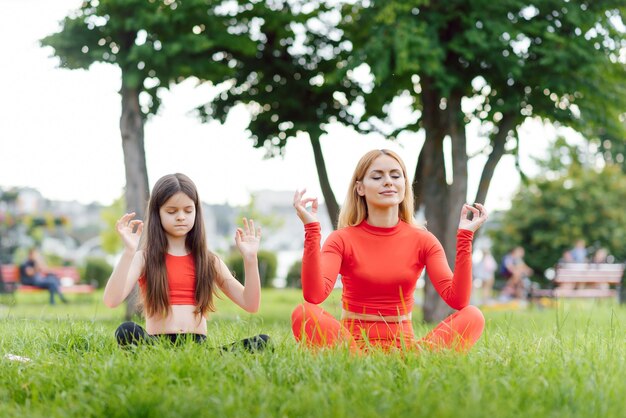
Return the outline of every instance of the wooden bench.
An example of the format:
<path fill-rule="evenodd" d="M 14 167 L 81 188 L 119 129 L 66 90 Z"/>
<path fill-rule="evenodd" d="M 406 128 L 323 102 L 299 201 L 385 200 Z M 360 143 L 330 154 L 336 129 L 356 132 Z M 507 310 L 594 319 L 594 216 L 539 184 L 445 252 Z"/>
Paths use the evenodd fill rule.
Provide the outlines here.
<path fill-rule="evenodd" d="M 60 279 L 61 291 L 65 294 L 89 294 L 94 292 L 96 287 L 92 284 L 80 283 L 80 276 L 77 268 L 73 266 L 64 266 L 62 267 L 51 267 L 47 269 L 46 273 L 51 273 L 56 275 Z M 12 264 L 0 265 L 4 291 L 6 293 L 12 293 L 16 291 L 22 293 L 47 292 L 47 289 L 40 288 L 35 286 L 25 285 L 21 284 L 19 278 L 19 267 Z"/>
<path fill-rule="evenodd" d="M 553 279 L 554 289 L 535 289 L 531 290 L 531 298 L 549 297 L 560 298 L 618 298 L 622 279 L 624 271 L 624 264 L 588 263 L 564 263 L 557 265 Z"/>

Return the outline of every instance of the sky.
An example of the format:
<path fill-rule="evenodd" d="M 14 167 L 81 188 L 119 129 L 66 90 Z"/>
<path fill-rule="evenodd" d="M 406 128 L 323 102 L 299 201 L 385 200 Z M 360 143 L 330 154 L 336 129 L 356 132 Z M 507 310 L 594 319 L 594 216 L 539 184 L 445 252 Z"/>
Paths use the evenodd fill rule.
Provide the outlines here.
<path fill-rule="evenodd" d="M 38 40 L 59 29 L 59 21 L 71 10 L 79 6 L 82 0 L 0 0 L 0 79 L 3 84 L 0 99 L 0 188 L 31 187 L 38 189 L 47 199 L 109 204 L 122 195 L 125 182 L 124 165 L 119 128 L 120 105 L 120 71 L 113 65 L 95 64 L 88 70 L 60 70 L 50 48 L 39 47 Z M 216 122 L 202 124 L 189 113 L 195 106 L 205 103 L 212 89 L 189 81 L 164 92 L 160 112 L 145 125 L 145 146 L 150 187 L 163 175 L 175 172 L 185 173 L 196 183 L 201 199 L 208 203 L 247 204 L 251 193 L 265 189 L 291 191 L 306 187 L 310 194 L 321 197 L 311 146 L 306 136 L 289 140 L 284 157 L 264 159 L 264 150 L 254 149 L 246 128 L 249 118 L 244 108 L 232 114 L 223 126 Z M 359 158 L 372 148 L 388 148 L 398 152 L 412 175 L 423 140 L 422 134 L 405 135 L 394 143 L 376 135 L 362 136 L 340 125 L 332 125 L 321 140 L 332 187 L 339 201 L 343 199 L 353 170 Z M 497 167 L 486 202 L 487 210 L 506 209 L 519 183 L 519 176 L 515 170 L 512 157 L 506 155 Z M 555 137 L 556 130 L 533 121 L 520 128 L 522 169 L 532 174 L 534 165 L 529 157 L 544 154 L 546 140 Z M 470 161 L 468 179 L 470 196 L 474 196 L 485 157 L 476 157 Z M 472 154 L 486 142 L 470 128 L 468 136 L 468 151 Z"/>

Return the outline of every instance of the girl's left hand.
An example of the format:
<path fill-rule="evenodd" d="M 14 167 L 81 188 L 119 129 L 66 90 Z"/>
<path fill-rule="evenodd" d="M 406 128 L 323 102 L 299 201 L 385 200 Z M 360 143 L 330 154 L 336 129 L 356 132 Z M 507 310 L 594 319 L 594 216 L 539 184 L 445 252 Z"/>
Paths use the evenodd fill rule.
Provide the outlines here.
<path fill-rule="evenodd" d="M 461 211 L 461 216 L 458 228 L 463 229 L 469 230 L 474 232 L 478 230 L 481 225 L 488 219 L 488 214 L 483 205 L 476 202 L 475 206 L 464 204 Z M 474 215 L 470 221 L 468 218 L 468 214 L 470 212 Z"/>
<path fill-rule="evenodd" d="M 258 251 L 261 237 L 261 229 L 259 228 L 255 229 L 254 222 L 252 219 L 248 220 L 243 217 L 243 228 L 237 228 L 235 237 L 235 241 L 238 248 L 243 257 L 245 258 L 249 256 L 256 256 Z"/>

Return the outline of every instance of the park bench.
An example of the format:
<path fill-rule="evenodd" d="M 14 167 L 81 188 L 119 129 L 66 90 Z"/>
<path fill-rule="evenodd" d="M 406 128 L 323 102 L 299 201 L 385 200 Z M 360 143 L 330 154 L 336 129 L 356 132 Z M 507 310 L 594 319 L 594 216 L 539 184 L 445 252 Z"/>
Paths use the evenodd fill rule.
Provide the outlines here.
<path fill-rule="evenodd" d="M 531 289 L 531 298 L 535 299 L 543 297 L 564 298 L 618 298 L 622 279 L 624 271 L 624 264 L 590 263 L 563 263 L 556 266 L 552 280 L 554 284 L 554 288 L 550 289 Z"/>
<path fill-rule="evenodd" d="M 61 267 L 49 267 L 46 272 L 54 274 L 60 278 L 61 289 L 63 293 L 70 294 L 90 294 L 94 292 L 96 287 L 92 284 L 80 283 L 80 276 L 77 268 L 73 266 L 63 266 Z M 18 292 L 23 293 L 46 292 L 48 290 L 34 286 L 24 285 L 20 283 L 19 276 L 19 267 L 12 264 L 5 264 L 0 266 L 3 285 L 4 293 L 11 293 Z"/>

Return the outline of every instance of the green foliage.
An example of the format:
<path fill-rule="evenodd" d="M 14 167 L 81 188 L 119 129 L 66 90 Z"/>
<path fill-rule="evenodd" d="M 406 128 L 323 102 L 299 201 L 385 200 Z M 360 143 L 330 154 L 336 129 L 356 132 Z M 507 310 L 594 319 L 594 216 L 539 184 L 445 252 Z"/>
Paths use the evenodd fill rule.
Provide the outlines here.
<path fill-rule="evenodd" d="M 104 288 L 114 268 L 104 259 L 95 257 L 91 257 L 86 259 L 84 268 L 84 272 L 80 275 L 83 277 L 83 281 L 87 283 L 96 282 L 99 288 Z"/>
<path fill-rule="evenodd" d="M 292 264 L 289 269 L 286 278 L 286 283 L 287 287 L 296 288 L 302 288 L 301 276 L 302 264 L 302 260 L 298 260 Z"/>
<path fill-rule="evenodd" d="M 272 281 L 276 275 L 278 261 L 275 253 L 267 250 L 260 250 L 257 255 L 258 261 L 261 285 L 263 287 L 272 287 Z M 239 252 L 233 252 L 225 261 L 227 265 L 237 280 L 243 283 L 245 279 L 243 258 Z"/>
<path fill-rule="evenodd" d="M 365 98 L 367 112 L 365 116 L 387 117 L 389 110 L 386 106 L 399 94 L 410 94 L 415 98 L 414 107 L 420 117 L 413 128 L 421 127 L 421 117 L 446 108 L 427 109 L 433 105 L 424 99 L 423 90 L 433 91 L 445 102 L 454 94 L 476 98 L 476 108 L 454 116 L 466 121 L 477 120 L 482 124 L 481 133 L 489 135 L 495 134 L 504 115 L 515 118 L 514 126 L 520 124 L 526 117 L 537 116 L 572 126 L 590 138 L 601 134 L 622 143 L 626 128 L 621 114 L 626 106 L 626 68 L 618 58 L 626 43 L 626 33 L 620 27 L 626 8 L 621 0 L 597 2 L 578 1 L 560 2 L 546 0 L 529 3 L 522 0 L 496 2 L 488 0 L 435 2 L 422 0 L 361 2 L 345 6 L 340 27 L 353 46 L 351 68 L 367 63 L 376 79 L 371 94 L 356 93 Z"/>
<path fill-rule="evenodd" d="M 281 154 L 288 140 L 303 131 L 318 139 L 329 122 L 341 121 L 362 132 L 380 131 L 392 139 L 402 131 L 427 128 L 426 139 L 442 140 L 445 135 L 459 134 L 469 122 L 478 122 L 481 135 L 491 140 L 482 152 L 493 157 L 479 191 L 485 196 L 495 166 L 504 152 L 517 154 L 519 149 L 515 129 L 532 116 L 573 127 L 590 139 L 601 138 L 599 152 L 608 149 L 614 161 L 623 163 L 626 127 L 622 113 L 626 106 L 626 68 L 618 58 L 626 42 L 626 34 L 620 27 L 625 8 L 622 0 L 597 2 L 544 0 L 530 4 L 522 0 L 501 1 L 481 0 L 471 1 L 386 0 L 346 2 L 339 3 L 340 13 L 321 2 L 257 2 L 246 12 L 233 16 L 240 23 L 255 15 L 259 23 L 255 57 L 238 58 L 232 74 L 232 84 L 210 104 L 199 108 L 201 119 L 216 118 L 224 122 L 230 109 L 240 103 L 247 104 L 253 116 L 249 126 L 255 147 L 264 147 L 269 155 Z M 390 105 L 398 96 L 412 97 L 413 120 L 402 126 L 393 124 Z M 464 191 L 465 176 L 459 175 L 456 190 Z M 438 169 L 443 165 L 444 158 L 429 155 L 419 160 L 436 158 Z M 473 106 L 460 106 L 461 98 L 471 98 Z M 435 190 L 449 189 L 444 180 L 440 180 Z M 325 197 L 327 193 L 322 174 L 323 168 L 318 167 Z M 464 154 L 455 164 L 467 165 Z M 357 68 L 366 77 L 355 77 Z M 424 200 L 435 199 L 424 192 Z M 464 201 L 467 196 L 453 196 Z"/>
<path fill-rule="evenodd" d="M 105 228 L 100 231 L 101 248 L 108 254 L 115 254 L 123 249 L 123 243 L 116 230 L 116 222 L 125 212 L 126 207 L 124 197 L 122 196 L 114 201 L 110 206 L 102 209 L 100 215 L 101 218 L 104 223 Z"/>
<path fill-rule="evenodd" d="M 256 222 L 256 227 L 262 226 L 264 232 L 266 232 L 278 229 L 284 224 L 284 219 L 273 214 L 263 213 L 258 209 L 256 202 L 256 195 L 252 192 L 248 205 L 242 207 L 237 217 L 238 222 L 244 217 L 249 220 L 251 219 Z"/>
<path fill-rule="evenodd" d="M 12 260 L 8 263 L 10 264 L 14 264 L 18 265 L 26 261 L 28 257 L 28 252 L 29 248 L 25 247 L 18 247 L 13 253 L 13 255 Z"/>
<path fill-rule="evenodd" d="M 52 267 L 53 266 L 61 266 L 66 265 L 66 260 L 61 256 L 57 254 L 47 253 L 43 255 L 45 256 L 44 257 L 47 265 Z"/>
<path fill-rule="evenodd" d="M 206 121 L 213 117 L 224 122 L 231 108 L 240 103 L 246 104 L 253 115 L 249 127 L 255 147 L 264 148 L 268 156 L 281 155 L 288 140 L 303 132 L 317 139 L 323 131 L 323 124 L 337 120 L 354 120 L 344 99 L 347 91 L 358 87 L 353 80 L 345 76 L 346 59 L 349 55 L 349 44 L 342 43 L 328 8 L 321 2 L 300 1 L 282 2 L 259 1 L 251 3 L 250 10 L 232 17 L 240 24 L 245 25 L 250 19 L 257 24 L 260 34 L 256 36 L 255 55 L 250 57 L 236 57 L 237 63 L 233 70 L 230 86 L 210 103 L 198 108 L 201 119 Z"/>
<path fill-rule="evenodd" d="M 626 250 L 623 244 L 626 239 L 626 212 L 623 207 L 623 203 L 626 199 L 626 177 L 619 167 L 610 164 L 599 171 L 576 164 L 572 164 L 566 174 L 552 179 L 544 178 L 532 180 L 520 190 L 513 200 L 511 209 L 503 215 L 500 227 L 491 231 L 495 254 L 501 256 L 515 246 L 520 245 L 526 249 L 525 261 L 538 273 L 554 265 L 561 257 L 564 251 L 570 248 L 576 240 L 582 238 L 593 248 L 605 247 L 618 260 L 626 260 Z"/>

